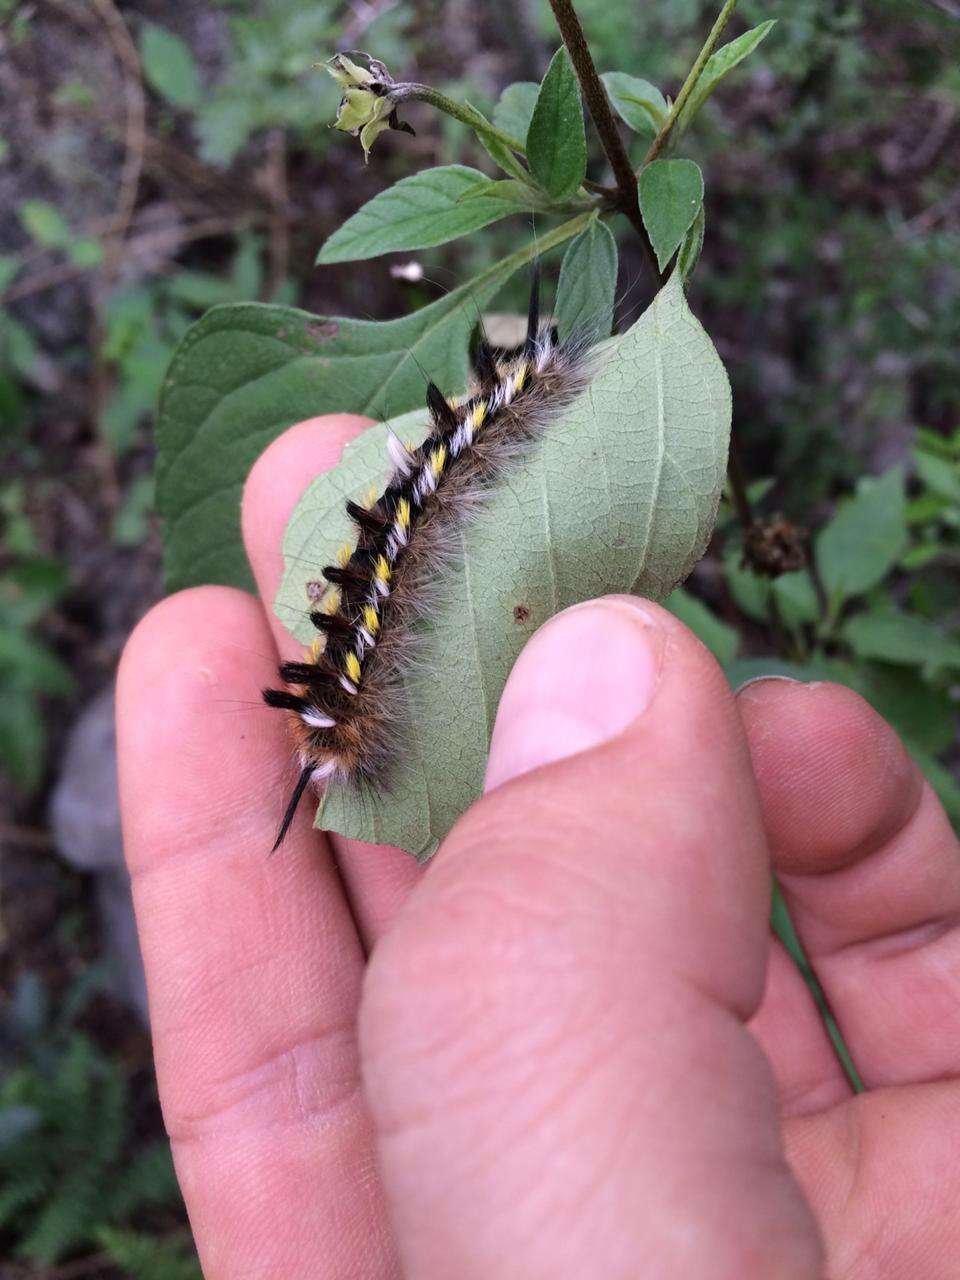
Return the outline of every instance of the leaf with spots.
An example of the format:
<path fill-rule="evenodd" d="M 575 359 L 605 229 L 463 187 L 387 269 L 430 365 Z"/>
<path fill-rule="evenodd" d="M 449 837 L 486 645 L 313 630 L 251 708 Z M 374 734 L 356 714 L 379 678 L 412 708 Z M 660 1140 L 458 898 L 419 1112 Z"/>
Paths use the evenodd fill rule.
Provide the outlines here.
<path fill-rule="evenodd" d="M 331 788 L 321 807 L 317 825 L 362 840 L 400 845 L 419 858 L 429 857 L 461 813 L 480 794 L 493 718 L 506 677 L 529 634 L 561 608 L 609 591 L 635 591 L 661 600 L 689 573 L 709 540 L 724 476 L 730 419 L 730 393 L 726 374 L 710 340 L 689 309 L 676 273 L 631 330 L 598 348 L 596 373 L 589 388 L 552 426 L 535 452 L 492 494 L 464 536 L 464 565 L 443 583 L 441 603 L 421 635 L 423 666 L 406 682 L 411 717 L 404 731 L 405 749 L 388 794 L 373 796 L 351 788 Z M 343 502 L 386 480 L 385 426 L 377 426 L 348 446 L 340 466 L 313 481 L 291 518 L 284 540 L 286 571 L 275 605 L 278 616 L 303 644 L 310 643 L 308 582 L 352 533 Z M 417 442 L 427 429 L 423 411 L 415 411 L 393 425 L 400 435 Z"/>

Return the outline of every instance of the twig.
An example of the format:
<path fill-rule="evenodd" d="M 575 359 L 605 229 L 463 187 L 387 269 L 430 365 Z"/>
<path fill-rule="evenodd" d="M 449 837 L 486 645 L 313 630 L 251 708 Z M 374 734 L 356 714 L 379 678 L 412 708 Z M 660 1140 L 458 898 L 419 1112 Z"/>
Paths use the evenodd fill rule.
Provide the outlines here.
<path fill-rule="evenodd" d="M 658 283 L 663 283 L 664 277 L 660 270 L 656 255 L 641 216 L 636 179 L 626 148 L 620 135 L 606 91 L 598 74 L 577 14 L 570 0 L 550 0 L 551 8 L 578 78 L 586 105 L 614 174 L 618 193 L 618 207 L 637 232 Z"/>
<path fill-rule="evenodd" d="M 728 478 L 733 504 L 744 534 L 753 526 L 755 518 L 739 458 L 736 440 L 731 433 L 728 455 Z"/>
<path fill-rule="evenodd" d="M 265 295 L 267 300 L 274 297 L 286 278 L 289 260 L 289 203 L 286 161 L 286 141 L 283 129 L 270 130 L 266 143 L 267 157 L 265 176 L 266 190 L 271 202 L 272 210 L 269 227 L 270 267 L 266 284 Z"/>
<path fill-rule="evenodd" d="M 700 78 L 706 64 L 718 44 L 720 36 L 733 14 L 737 0 L 726 0 L 708 36 L 682 86 L 664 122 L 644 158 L 642 168 L 658 157 L 688 100 Z"/>

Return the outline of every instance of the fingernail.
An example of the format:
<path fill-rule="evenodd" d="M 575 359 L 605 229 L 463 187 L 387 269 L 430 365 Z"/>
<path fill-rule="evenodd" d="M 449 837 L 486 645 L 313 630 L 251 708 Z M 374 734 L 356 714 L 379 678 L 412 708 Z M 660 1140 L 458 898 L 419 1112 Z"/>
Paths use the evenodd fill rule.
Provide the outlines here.
<path fill-rule="evenodd" d="M 734 691 L 735 695 L 738 695 L 746 690 L 758 685 L 770 682 L 777 682 L 795 684 L 803 684 L 806 683 L 794 677 L 783 674 L 775 674 L 771 673 L 752 677 L 739 684 Z"/>
<path fill-rule="evenodd" d="M 530 641 L 518 659 L 504 689 L 493 732 L 485 782 L 487 791 L 527 771 L 587 750 L 617 736 L 645 711 L 654 696 L 660 675 L 666 635 L 641 603 L 612 598 L 574 607 L 552 619 Z"/>

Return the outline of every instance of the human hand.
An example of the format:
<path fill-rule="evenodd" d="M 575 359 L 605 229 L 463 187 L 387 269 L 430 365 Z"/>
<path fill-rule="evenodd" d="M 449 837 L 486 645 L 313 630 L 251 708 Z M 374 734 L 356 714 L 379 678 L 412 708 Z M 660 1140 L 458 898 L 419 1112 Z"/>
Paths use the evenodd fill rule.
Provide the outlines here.
<path fill-rule="evenodd" d="M 119 759 L 125 840 L 148 979 L 159 1086 L 175 1159 L 207 1280 L 473 1280 L 642 1277 L 646 1280 L 947 1280 L 960 1270 L 960 860 L 957 842 L 936 800 L 890 729 L 854 694 L 837 686 L 763 681 L 732 697 L 712 657 L 672 616 L 648 602 L 616 597 L 580 606 L 549 621 L 524 649 L 500 702 L 484 798 L 465 815 L 425 872 L 403 853 L 317 834 L 306 802 L 278 855 L 267 857 L 293 771 L 283 718 L 266 709 L 238 712 L 298 649 L 272 616 L 282 530 L 299 495 L 365 422 L 338 416 L 293 427 L 260 458 L 244 493 L 244 533 L 263 604 L 238 591 L 207 586 L 159 604 L 131 637 L 119 674 Z M 868 1090 L 853 1097 L 804 983 L 766 926 L 771 865 Z"/>

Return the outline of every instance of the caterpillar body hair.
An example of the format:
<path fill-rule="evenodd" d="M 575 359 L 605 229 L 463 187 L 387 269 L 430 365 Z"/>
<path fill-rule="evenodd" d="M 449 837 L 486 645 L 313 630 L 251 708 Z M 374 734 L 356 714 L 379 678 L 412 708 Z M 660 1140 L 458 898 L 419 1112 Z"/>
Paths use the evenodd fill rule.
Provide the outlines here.
<path fill-rule="evenodd" d="M 534 271 L 526 336 L 522 348 L 513 355 L 498 354 L 479 332 L 474 347 L 475 388 L 466 396 L 449 400 L 431 381 L 426 396 L 431 422 L 427 436 L 416 449 L 390 432 L 386 441 L 391 475 L 382 493 L 368 504 L 346 503 L 356 530 L 356 546 L 343 548 L 338 563 L 322 570 L 329 589 L 310 617 L 319 637 L 302 661 L 282 663 L 278 672 L 286 688 L 263 690 L 264 702 L 287 713 L 301 771 L 281 823 L 274 850 L 282 843 L 306 787 L 350 783 L 385 788 L 398 753 L 404 720 L 404 677 L 415 657 L 416 623 L 431 613 L 446 575 L 460 557 L 460 531 L 484 498 L 589 382 L 589 365 L 579 343 L 557 344 L 551 326 L 539 320 L 539 271 Z"/>

